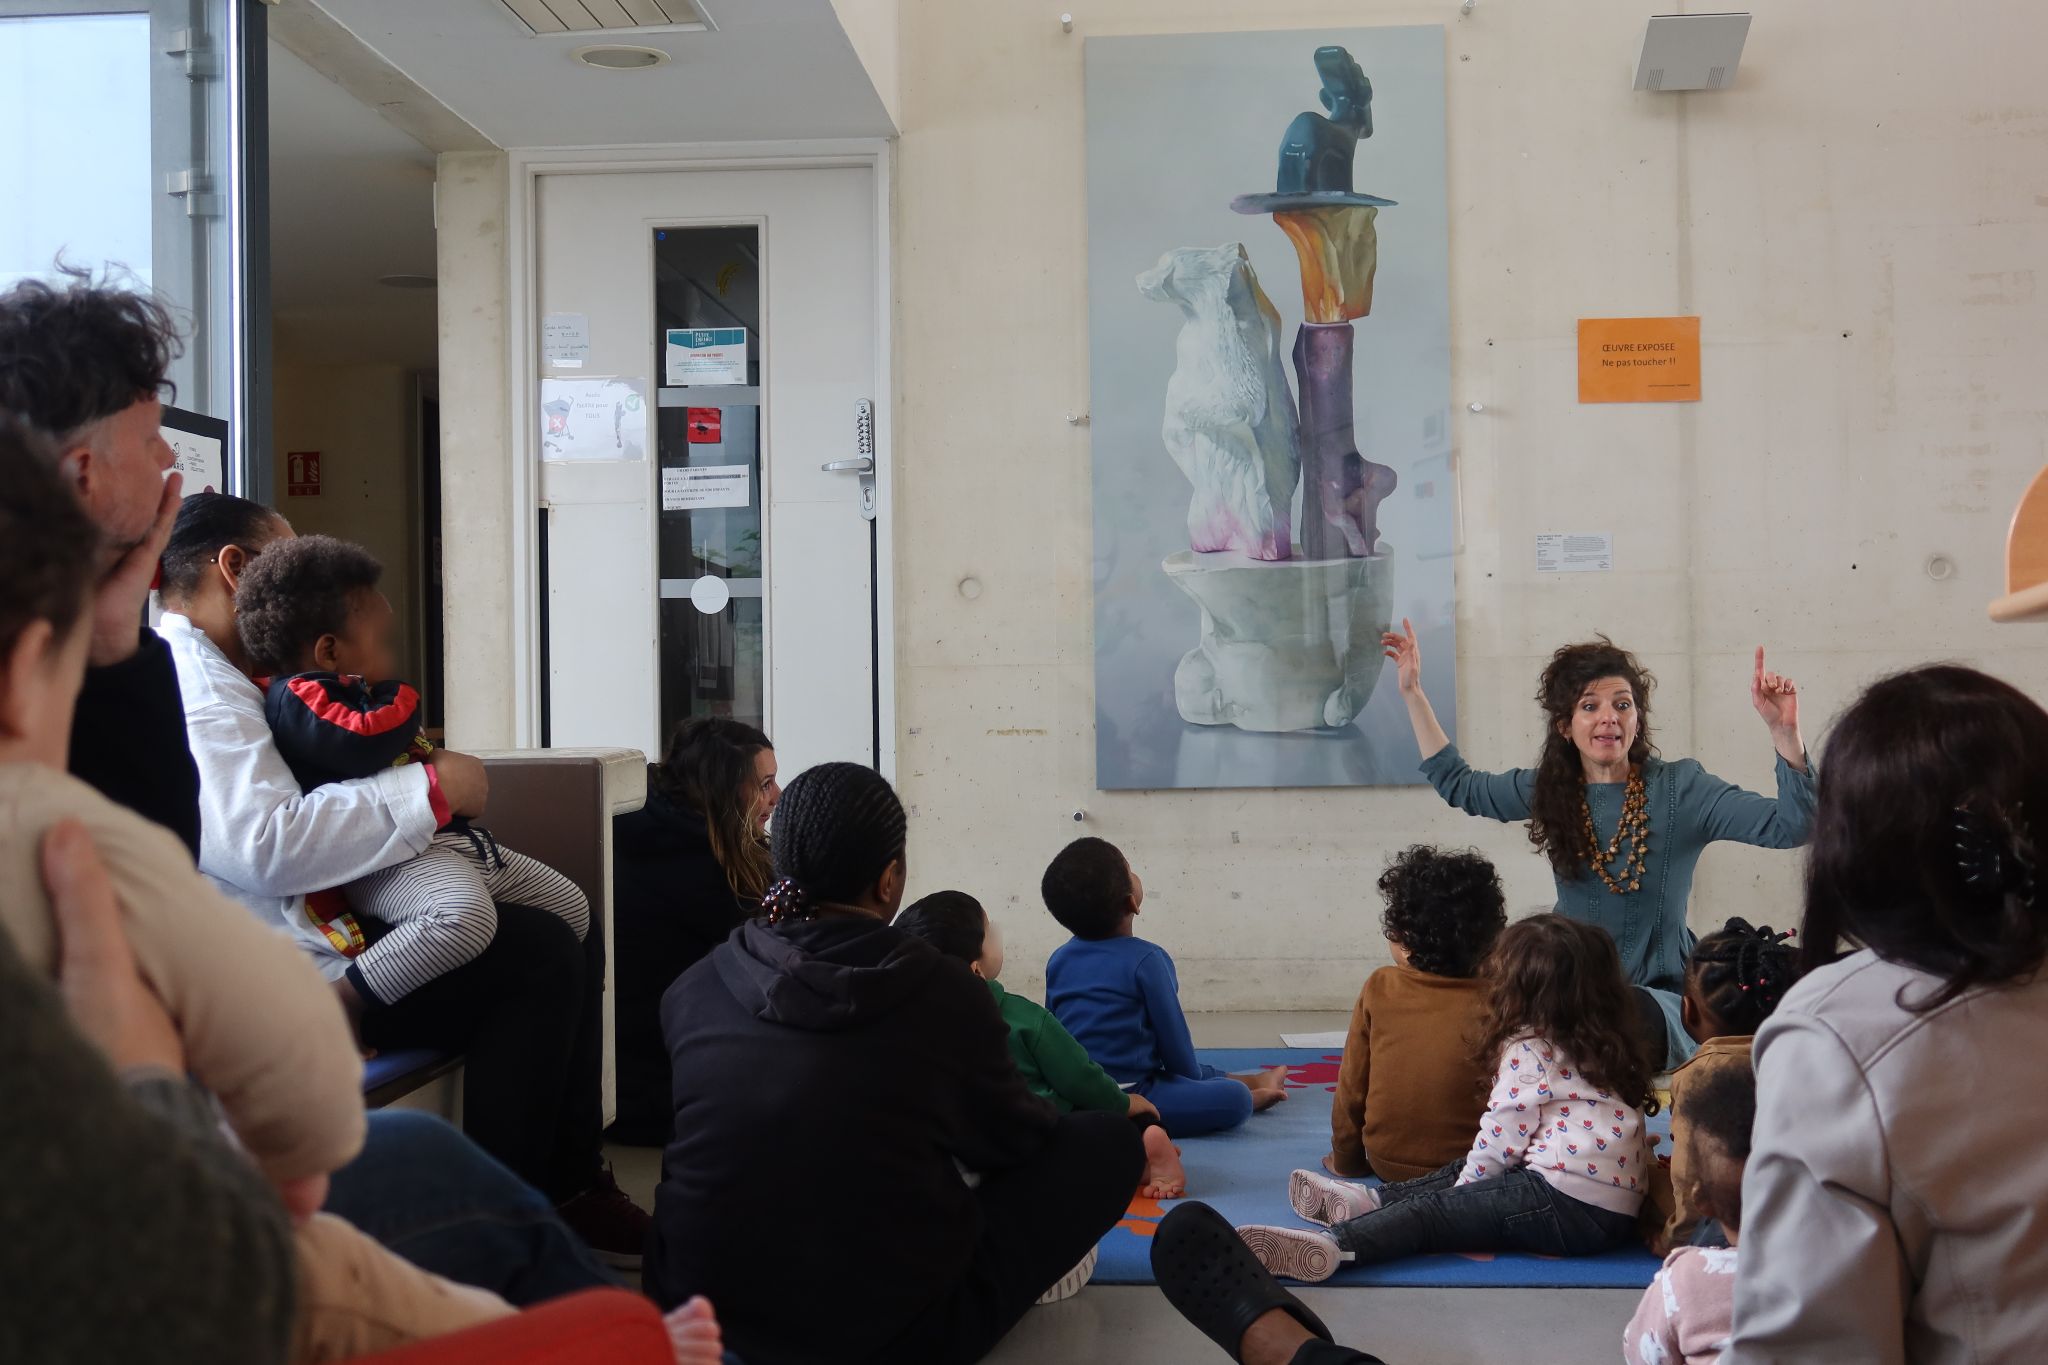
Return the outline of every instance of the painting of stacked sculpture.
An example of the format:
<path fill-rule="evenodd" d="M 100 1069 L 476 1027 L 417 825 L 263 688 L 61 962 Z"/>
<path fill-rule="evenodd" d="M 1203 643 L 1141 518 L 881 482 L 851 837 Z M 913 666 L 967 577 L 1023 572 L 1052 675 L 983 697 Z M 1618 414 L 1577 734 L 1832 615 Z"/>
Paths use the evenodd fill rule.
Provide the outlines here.
<path fill-rule="evenodd" d="M 1417 783 L 1417 751 L 1380 633 L 1407 617 L 1422 637 L 1426 693 L 1455 739 L 1454 491 L 1451 485 L 1443 29 L 1403 27 L 1089 39 L 1085 53 L 1094 524 L 1097 785 L 1103 788 L 1307 787 Z"/>

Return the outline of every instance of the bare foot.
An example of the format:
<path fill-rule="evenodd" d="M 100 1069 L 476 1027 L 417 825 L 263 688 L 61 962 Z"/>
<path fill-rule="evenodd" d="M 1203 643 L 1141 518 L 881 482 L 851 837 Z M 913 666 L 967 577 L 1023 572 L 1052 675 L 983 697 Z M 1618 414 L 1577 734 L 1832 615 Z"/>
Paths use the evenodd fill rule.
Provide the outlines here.
<path fill-rule="evenodd" d="M 721 1333 L 710 1302 L 699 1295 L 690 1299 L 663 1318 L 679 1365 L 719 1365 L 723 1355 Z"/>
<path fill-rule="evenodd" d="M 1186 1176 L 1179 1152 L 1164 1129 L 1155 1125 L 1144 1130 L 1143 1137 L 1146 1156 L 1146 1166 L 1140 1191 L 1142 1197 L 1158 1200 L 1181 1198 L 1185 1194 Z"/>
<path fill-rule="evenodd" d="M 1285 1100 L 1287 1095 L 1285 1090 L 1277 1086 L 1269 1088 L 1254 1086 L 1251 1090 L 1255 1112 L 1262 1112 Z"/>

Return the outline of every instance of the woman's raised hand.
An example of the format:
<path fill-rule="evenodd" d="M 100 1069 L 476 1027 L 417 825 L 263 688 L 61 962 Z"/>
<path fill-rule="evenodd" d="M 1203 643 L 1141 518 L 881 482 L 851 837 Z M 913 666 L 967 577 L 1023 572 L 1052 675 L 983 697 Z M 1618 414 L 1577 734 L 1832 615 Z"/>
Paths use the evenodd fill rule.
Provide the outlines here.
<path fill-rule="evenodd" d="M 1417 695 L 1421 692 L 1420 673 L 1420 651 L 1419 642 L 1410 621 L 1402 618 L 1402 633 L 1384 632 L 1381 641 L 1385 658 L 1395 660 L 1400 691 L 1405 695 Z"/>
<path fill-rule="evenodd" d="M 1796 729 L 1798 725 L 1798 707 L 1796 686 L 1792 679 L 1765 669 L 1765 650 L 1760 645 L 1755 652 L 1755 665 L 1751 689 L 1752 702 L 1759 715 L 1774 732 L 1787 728 Z"/>
<path fill-rule="evenodd" d="M 1769 728 L 1777 752 L 1796 768 L 1804 768 L 1805 750 L 1799 727 L 1797 687 L 1792 679 L 1765 669 L 1765 649 L 1761 645 L 1756 650 L 1751 689 L 1752 704 Z"/>

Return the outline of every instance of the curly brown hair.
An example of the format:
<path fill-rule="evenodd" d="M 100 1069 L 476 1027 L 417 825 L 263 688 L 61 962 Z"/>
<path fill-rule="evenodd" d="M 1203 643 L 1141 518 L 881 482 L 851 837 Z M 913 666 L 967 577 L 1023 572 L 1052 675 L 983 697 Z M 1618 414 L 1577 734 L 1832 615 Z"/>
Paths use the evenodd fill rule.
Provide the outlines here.
<path fill-rule="evenodd" d="M 89 424 L 153 397 L 175 398 L 175 390 L 165 376 L 183 348 L 178 326 L 166 308 L 153 296 L 123 287 L 111 269 L 97 278 L 88 270 L 59 262 L 56 280 L 31 279 L 18 282 L 0 294 L 0 405 L 63 444 Z"/>
<path fill-rule="evenodd" d="M 1507 1044 L 1525 1036 L 1541 1037 L 1568 1058 L 1592 1084 L 1649 1115 L 1658 1111 L 1650 1086 L 1654 1069 L 1639 1032 L 1635 1004 L 1613 940 L 1605 930 L 1549 912 L 1518 920 L 1502 932 L 1481 971 L 1489 986 L 1485 1013 L 1474 1054 L 1490 1084 Z"/>
<path fill-rule="evenodd" d="M 1632 767 L 1639 767 L 1655 750 L 1651 740 L 1649 699 L 1656 680 L 1633 655 L 1601 634 L 1591 641 L 1566 645 L 1556 651 L 1542 673 L 1536 698 L 1547 719 L 1546 739 L 1537 764 L 1528 830 L 1529 841 L 1546 856 L 1559 880 L 1577 880 L 1590 874 L 1594 850 L 1587 846 L 1583 830 L 1585 787 L 1583 762 L 1571 737 L 1572 711 L 1588 687 L 1599 679 L 1619 677 L 1630 685 L 1638 718 L 1638 730 L 1627 756 Z"/>
<path fill-rule="evenodd" d="M 236 627 L 251 661 L 269 673 L 286 674 L 308 671 L 315 646 L 323 635 L 346 633 L 351 613 L 381 579 L 382 564 L 360 545 L 321 535 L 311 535 L 274 542 L 250 560 L 236 590 Z"/>
<path fill-rule="evenodd" d="M 1381 921 L 1382 934 L 1408 951 L 1410 965 L 1418 971 L 1451 978 L 1470 978 L 1491 948 L 1506 921 L 1503 889 L 1494 866 L 1475 849 L 1449 850 L 1418 844 L 1391 856 L 1377 884 L 1386 904 Z"/>

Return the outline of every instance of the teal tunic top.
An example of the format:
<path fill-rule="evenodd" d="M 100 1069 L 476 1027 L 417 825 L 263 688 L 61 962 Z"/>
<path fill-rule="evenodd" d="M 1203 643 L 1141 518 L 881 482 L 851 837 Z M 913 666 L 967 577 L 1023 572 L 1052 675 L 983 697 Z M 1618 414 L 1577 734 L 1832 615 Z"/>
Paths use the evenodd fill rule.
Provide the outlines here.
<path fill-rule="evenodd" d="M 1650 825 L 1649 847 L 1639 890 L 1616 895 L 1591 870 L 1577 879 L 1556 881 L 1557 912 L 1606 929 L 1613 937 L 1629 980 L 1648 989 L 1666 1013 L 1669 1066 L 1684 1062 L 1695 1049 L 1678 1015 L 1686 969 L 1696 938 L 1687 925 L 1686 912 L 1695 867 L 1707 844 L 1720 839 L 1768 848 L 1792 848 L 1805 844 L 1816 804 L 1811 761 L 1803 773 L 1776 756 L 1776 799 L 1749 792 L 1707 772 L 1696 760 L 1645 760 L 1643 774 Z M 1533 768 L 1491 773 L 1472 769 L 1451 744 L 1422 762 L 1421 771 L 1446 802 L 1468 813 L 1505 822 L 1527 821 L 1536 774 Z M 1587 783 L 1586 796 L 1601 847 L 1613 838 L 1624 802 L 1626 782 Z"/>

